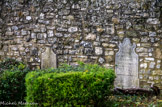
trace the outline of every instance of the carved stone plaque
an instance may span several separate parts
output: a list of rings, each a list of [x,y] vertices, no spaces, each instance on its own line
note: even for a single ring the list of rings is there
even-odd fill
[[[138,70],[138,56],[135,52],[136,45],[134,44],[132,45],[129,38],[125,38],[123,42],[119,44],[119,50],[116,54],[115,59],[115,72],[117,77],[116,78],[115,83],[115,87],[126,88],[130,88],[139,87]]]
[[[46,49],[44,53],[42,53],[41,58],[41,68],[52,68],[50,67],[55,68],[57,67],[57,62],[56,55],[52,50],[50,47],[46,47]]]

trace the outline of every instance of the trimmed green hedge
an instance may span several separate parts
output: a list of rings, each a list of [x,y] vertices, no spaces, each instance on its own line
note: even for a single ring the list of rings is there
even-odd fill
[[[104,105],[104,98],[110,94],[110,89],[113,88],[114,81],[115,77],[114,71],[113,70],[104,68],[97,65],[93,65],[87,64],[85,65],[83,64],[77,67],[65,66],[54,70],[52,69],[40,71],[35,71],[28,73],[25,80],[26,80],[26,85],[27,93],[26,102],[30,103],[31,102],[38,103],[37,107],[38,106],[59,106],[57,107],[63,106],[67,106],[86,105],[90,105],[99,106]],[[61,72],[64,71],[66,72]]]
[[[11,102],[20,101],[25,101],[24,99],[26,95],[25,90],[25,76],[27,72],[28,71],[12,70],[7,70],[3,72],[0,76],[0,101],[7,101],[5,102],[9,101]]]
[[[25,77],[27,73],[30,70],[26,68],[26,65],[21,62],[17,61],[13,59],[8,59],[4,60],[4,61],[0,63],[0,101],[10,102],[25,101],[24,99],[26,95],[25,89],[26,91],[25,84]]]
[[[5,61],[0,62],[0,73],[1,73],[6,70],[10,70],[17,69],[22,70],[26,68],[26,65],[19,61],[17,61],[14,59],[8,58],[4,60]]]

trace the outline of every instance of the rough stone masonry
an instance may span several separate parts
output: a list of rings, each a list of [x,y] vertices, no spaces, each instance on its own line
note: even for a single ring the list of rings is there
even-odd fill
[[[150,87],[151,84],[154,84],[162,89],[162,19],[162,4],[161,0],[0,0],[0,61],[8,57],[17,59],[26,63],[33,69],[41,67],[41,56],[46,50],[50,48],[49,52],[53,51],[57,56],[57,62],[58,66],[63,63],[67,63],[72,65],[76,65],[78,60],[88,63],[95,63],[99,64],[108,68],[115,68],[115,56],[119,49],[119,43],[123,41],[124,38],[129,38],[132,44],[136,44],[135,52],[139,57],[138,70],[139,86],[145,88]]]

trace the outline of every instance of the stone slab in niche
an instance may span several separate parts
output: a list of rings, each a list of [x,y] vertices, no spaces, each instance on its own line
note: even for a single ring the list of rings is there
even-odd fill
[[[47,68],[52,68],[50,67],[54,68],[57,68],[57,59],[56,55],[50,47],[46,47],[45,53],[44,51],[41,55],[41,68],[44,68],[42,69]]]
[[[117,77],[116,78],[115,83],[115,87],[124,88],[132,88],[137,87],[137,88],[139,87],[138,70],[138,56],[135,51],[136,45],[134,44],[132,45],[129,38],[125,38],[122,43],[119,44],[119,50],[116,54],[115,59],[115,72]]]

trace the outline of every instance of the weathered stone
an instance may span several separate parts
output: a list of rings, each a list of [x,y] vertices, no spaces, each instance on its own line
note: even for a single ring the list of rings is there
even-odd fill
[[[84,50],[84,54],[87,55],[93,55],[93,49],[91,48],[85,48]]]
[[[104,58],[100,57],[98,61],[101,65],[102,64],[105,62]]]
[[[66,17],[68,20],[74,20],[74,16],[70,15]]]
[[[156,32],[149,32],[149,36],[152,37],[156,36]]]
[[[76,27],[70,27],[68,30],[68,32],[73,33],[78,31],[78,28]]]
[[[136,52],[148,52],[148,49],[146,48],[140,47],[142,48],[136,48]]]
[[[26,16],[26,20],[30,21],[32,18],[31,16]]]
[[[102,55],[103,54],[103,50],[102,47],[95,47],[95,54],[98,55]]]
[[[114,55],[114,51],[105,51],[105,55]]]
[[[77,52],[77,50],[69,50],[69,54],[75,55]]]
[[[148,18],[147,21],[148,24],[160,24],[160,23],[159,19],[155,18]]]
[[[151,47],[151,44],[149,43],[141,43],[141,46],[146,47]]]
[[[71,34],[64,34],[64,37],[71,37]]]
[[[126,22],[126,29],[130,29],[132,26],[131,22],[127,21],[129,22]]]
[[[46,38],[47,37],[46,33],[38,33],[37,35],[37,39],[41,39],[39,40]]]
[[[119,50],[116,54],[115,59],[115,66],[116,64],[115,70],[117,77],[115,81],[115,87],[129,88],[138,87],[139,87],[138,70],[138,56],[135,52],[135,49],[136,45],[134,44],[132,45],[129,38],[125,38],[123,42],[124,43],[119,44]]]
[[[158,69],[160,69],[161,65],[159,64],[157,64],[156,67]]]
[[[51,30],[49,30],[47,31],[48,37],[53,37],[54,35],[53,31]]]
[[[11,48],[13,51],[17,51],[19,49],[17,48],[19,47],[15,46]]]
[[[56,35],[55,33],[56,37],[62,37],[64,35],[61,33],[56,33]]]
[[[51,44],[53,44],[57,42],[57,38],[48,38],[48,42]]]
[[[159,48],[158,47],[155,51],[155,57],[157,58],[162,59],[162,50]]]
[[[148,32],[140,32],[140,35],[143,36],[147,36],[148,34]]]
[[[149,53],[149,56],[152,56],[152,53]]]
[[[149,68],[154,68],[155,66],[155,62],[151,62],[149,66]]]
[[[16,26],[12,26],[12,30],[15,31],[19,30],[18,29],[18,27]]]
[[[113,62],[114,61],[112,56],[106,56],[105,59],[108,63]]]
[[[27,35],[27,31],[23,30],[21,30],[21,34],[22,36]]]
[[[142,57],[147,57],[148,55],[148,53],[139,53],[139,56]]]
[[[42,12],[40,15],[40,19],[44,19],[44,15],[45,16]]]
[[[65,28],[59,27],[61,28],[57,28],[57,32],[58,31],[66,32],[68,30]]]
[[[19,56],[20,55],[18,51],[14,51],[13,55],[15,56]]]
[[[37,21],[41,24],[49,25],[51,23],[48,21],[43,20],[39,20]]]
[[[42,33],[46,32],[46,28],[45,27],[41,27],[40,30]]]
[[[95,40],[96,39],[96,35],[91,33],[89,33],[86,37],[85,39],[88,40]]]
[[[120,37],[124,37],[124,31],[120,30],[121,31],[117,31],[118,36]]]
[[[146,61],[154,61],[154,58],[145,58]]]
[[[119,23],[119,19],[117,18],[112,18],[112,22],[115,24],[118,24]]]
[[[107,10],[107,12],[108,14],[113,13],[113,10]]]
[[[126,35],[130,37],[136,37],[137,35],[138,34],[134,31],[126,31]]]
[[[139,38],[133,38],[132,41],[137,43],[141,40]]]
[[[79,44],[74,44],[74,49],[77,49],[81,46]]]
[[[92,48],[92,44],[93,43],[89,42],[82,41],[80,44],[80,45],[85,47],[86,48]]]
[[[93,42],[94,47],[95,46],[98,46],[102,43],[98,42]]]
[[[13,34],[13,32],[6,32],[5,35],[10,36],[14,35]]]
[[[149,38],[147,37],[142,37],[141,40],[141,42],[148,42]]]
[[[47,42],[44,40],[38,40],[37,42],[41,44],[45,44]]]
[[[31,38],[33,38],[31,39],[36,38],[36,33],[31,33]]]
[[[46,48],[45,52],[41,54],[41,68],[50,68],[51,67],[56,68],[57,66],[57,59],[56,55],[52,50],[50,47],[46,47]]]
[[[38,54],[38,49],[34,47],[32,49],[31,47],[30,55],[33,56],[37,56]]]
[[[101,33],[105,30],[103,28],[99,27],[97,28],[97,32]]]
[[[103,48],[104,47],[108,47],[110,45],[107,43],[102,43]]]
[[[0,51],[0,56],[4,55],[4,52]]]

